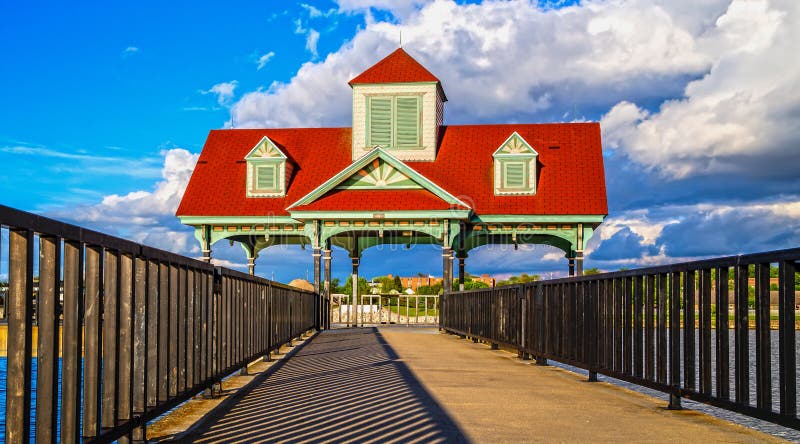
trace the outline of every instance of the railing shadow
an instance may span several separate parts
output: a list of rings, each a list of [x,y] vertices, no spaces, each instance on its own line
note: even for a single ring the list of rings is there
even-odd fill
[[[430,395],[375,328],[325,330],[286,362],[280,369],[246,393],[225,412],[210,421],[186,439],[195,442],[467,442],[465,435],[445,411]]]

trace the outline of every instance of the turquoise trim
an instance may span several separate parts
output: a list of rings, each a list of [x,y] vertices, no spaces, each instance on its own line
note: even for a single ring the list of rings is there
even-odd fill
[[[558,223],[600,223],[605,219],[606,215],[474,215],[469,221],[474,223],[481,222],[489,223],[496,222],[507,222],[512,223],[516,222],[523,223],[547,222]]]
[[[268,136],[264,136],[248,153],[245,157],[246,160],[255,160],[259,161],[264,160],[286,160],[287,157]],[[262,144],[266,144],[277,152],[280,155],[276,157],[256,157],[251,159],[254,153]]]
[[[285,216],[178,216],[181,223],[187,225],[237,224],[276,223],[297,224],[301,221]]]
[[[318,219],[328,220],[331,219],[367,219],[371,220],[392,219],[468,219],[471,210],[439,210],[423,211],[415,210],[413,211],[355,211],[351,212],[333,211],[291,211],[292,217],[299,220]]]
[[[514,131],[498,148],[493,154],[493,157],[502,157],[509,156],[520,157],[524,156],[528,158],[538,156],[538,152],[522,137],[518,133],[517,131]],[[515,137],[521,141],[529,151],[528,153],[501,153],[500,151]]]
[[[464,244],[464,251],[468,252],[473,249],[481,246],[493,244],[504,244],[508,245],[519,244],[542,245],[549,245],[561,249],[567,255],[572,255],[575,239],[564,233],[534,234],[529,234],[519,237],[515,241],[511,233],[501,233],[493,234],[483,233],[479,234],[472,232],[465,237]]]
[[[287,209],[311,203],[324,195],[346,180],[351,176],[371,162],[379,158],[383,160],[435,195],[448,203],[460,205],[466,208],[470,208],[469,206],[422,175],[399,160],[380,147],[377,147],[306,195],[288,207]]]

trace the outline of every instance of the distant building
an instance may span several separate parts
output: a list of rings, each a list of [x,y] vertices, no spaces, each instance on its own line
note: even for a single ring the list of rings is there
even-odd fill
[[[426,276],[415,276],[411,277],[400,277],[404,290],[409,288],[416,292],[418,287],[423,286],[433,286],[442,283],[442,277]],[[495,279],[486,273],[479,276],[471,276],[472,280],[484,283],[491,287],[494,285]]]
[[[411,288],[416,294],[418,287],[423,286],[431,286],[442,283],[442,277],[426,276],[414,276],[412,277],[400,277],[401,282],[404,289]]]

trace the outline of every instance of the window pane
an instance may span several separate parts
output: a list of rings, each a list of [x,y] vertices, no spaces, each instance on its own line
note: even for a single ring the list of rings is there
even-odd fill
[[[384,147],[388,147],[392,145],[392,102],[391,98],[384,98],[372,97],[369,101],[369,134],[370,146],[380,145]]]
[[[257,174],[256,187],[260,190],[272,190],[276,189],[276,171],[275,166],[260,166],[256,168]]]
[[[521,162],[506,162],[504,170],[504,188],[510,189],[523,188],[527,188],[527,181],[525,175],[525,164]]]
[[[397,129],[397,146],[410,147],[416,147],[420,145],[419,140],[419,97],[399,97],[396,99]]]

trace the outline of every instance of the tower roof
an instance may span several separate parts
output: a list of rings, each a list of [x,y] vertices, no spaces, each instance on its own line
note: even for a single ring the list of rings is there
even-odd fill
[[[399,48],[348,82],[351,86],[355,84],[392,83],[439,82],[441,81],[429,71],[401,48]]]

